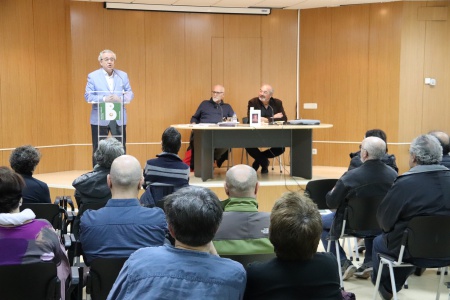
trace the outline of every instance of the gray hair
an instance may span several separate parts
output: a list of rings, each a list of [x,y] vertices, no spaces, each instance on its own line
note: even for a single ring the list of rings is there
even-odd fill
[[[254,193],[257,182],[257,175],[255,170],[250,166],[240,164],[242,165],[237,165],[229,169],[226,174],[226,186],[231,197],[254,197]]]
[[[40,161],[41,155],[40,151],[34,147],[30,145],[26,145],[15,148],[12,152],[9,159],[10,164],[12,169],[16,172],[20,174],[28,174],[33,172]]]
[[[112,53],[115,61],[116,59],[116,55],[112,50],[106,49],[104,50],[102,50],[99,54],[98,59],[99,63],[102,59],[102,55],[105,53]]]
[[[98,147],[94,154],[94,158],[98,165],[105,168],[109,169],[116,158],[124,154],[124,150],[123,146],[121,142],[114,138],[107,138],[99,142]]]
[[[386,152],[386,143],[381,138],[373,136],[369,137],[365,138],[362,143],[362,147],[367,151],[369,155],[369,159],[382,159]]]
[[[415,138],[412,142],[410,146],[409,153],[415,156],[416,162],[420,165],[425,165],[440,164],[442,157],[442,147],[439,141],[436,137],[429,134],[421,135]]]

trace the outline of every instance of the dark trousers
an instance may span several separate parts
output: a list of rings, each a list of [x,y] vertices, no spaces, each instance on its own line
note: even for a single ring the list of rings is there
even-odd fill
[[[258,148],[246,148],[246,150],[251,157],[255,159],[262,167],[268,167],[269,164],[268,159],[271,158],[276,157],[284,153],[285,149],[286,148],[271,148],[261,152]]]
[[[104,136],[108,135],[109,132],[111,132],[111,135],[121,135],[122,131],[122,126],[123,128],[123,140],[122,142],[121,137],[114,137],[123,144],[125,153],[126,153],[126,125],[121,126],[117,125],[116,121],[110,121],[109,125],[107,126],[103,126],[91,125],[92,139],[93,150],[92,154],[92,158],[93,166],[95,166],[96,162],[94,158],[94,154],[98,147],[99,135]],[[106,137],[102,137],[99,139],[106,139]]]
[[[228,148],[215,148],[214,151],[214,160],[216,160],[216,161],[220,160],[224,161],[228,159]],[[195,153],[194,150],[194,131],[191,131],[190,139],[190,143],[188,149],[192,150],[191,151],[191,154],[190,169],[193,170],[195,169],[194,162],[195,159],[194,158]]]
[[[372,256],[373,266],[372,278],[371,279],[374,285],[379,271],[379,264],[380,260],[378,256],[378,253],[384,254],[393,257],[397,258],[399,254],[393,252],[388,249],[383,237],[383,235],[379,235],[374,239],[373,244],[373,252]],[[392,269],[394,270],[395,283],[397,292],[401,290],[408,277],[415,271],[415,267],[401,267]],[[387,291],[392,292],[389,270],[387,266],[385,265],[381,276],[380,283]]]

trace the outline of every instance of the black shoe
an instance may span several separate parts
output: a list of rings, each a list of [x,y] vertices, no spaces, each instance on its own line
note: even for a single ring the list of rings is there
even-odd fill
[[[261,172],[261,174],[267,174],[268,172],[268,167],[262,167]]]
[[[254,171],[258,171],[260,165],[259,165],[258,161],[255,160],[252,165],[252,167],[256,170]]]
[[[266,174],[268,173],[269,159],[268,161],[267,157],[263,163],[261,163],[262,171],[261,169],[261,174]]]

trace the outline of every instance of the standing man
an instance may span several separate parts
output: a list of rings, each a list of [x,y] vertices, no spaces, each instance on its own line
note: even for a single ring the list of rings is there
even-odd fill
[[[106,137],[110,131],[120,142],[120,137],[116,137],[123,134],[123,146],[126,153],[126,126],[127,120],[125,106],[123,109],[123,116],[118,120],[99,120],[98,103],[106,102],[113,103],[119,103],[123,101],[123,104],[129,104],[134,97],[129,81],[127,73],[114,69],[116,58],[116,54],[110,50],[104,50],[100,52],[98,59],[101,68],[89,74],[85,91],[85,98],[88,103],[92,103],[92,107],[90,119],[91,129],[92,135],[93,155],[98,147],[99,134]],[[95,166],[95,162],[93,158],[93,166]]]
[[[264,84],[260,89],[259,96],[249,100],[248,105],[247,117],[250,117],[250,107],[261,111],[261,121],[265,123],[272,123],[275,121],[287,121],[287,117],[283,107],[282,101],[273,97],[274,90],[270,85]],[[284,146],[283,148],[271,148],[262,152],[257,148],[246,148],[249,155],[255,159],[255,160],[252,166],[257,171],[261,165],[261,174],[268,173],[268,167],[269,163],[268,158],[272,158],[281,155],[285,150]]]
[[[212,97],[208,100],[202,101],[194,114],[191,118],[190,122],[191,124],[206,123],[217,123],[221,122],[228,117],[231,117],[235,114],[231,106],[231,105],[224,103],[225,88],[221,85],[215,85],[211,91]],[[214,151],[214,158],[219,169],[223,163],[227,158],[227,148],[215,148]],[[192,153],[190,167],[194,170],[194,159],[193,134],[191,134],[190,142],[190,146]]]

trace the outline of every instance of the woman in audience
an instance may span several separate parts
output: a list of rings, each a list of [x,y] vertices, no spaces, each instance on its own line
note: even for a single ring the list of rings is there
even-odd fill
[[[316,205],[307,197],[295,192],[287,192],[275,204],[272,210],[270,219],[269,238],[274,247],[277,258],[264,262],[250,264],[247,271],[247,284],[244,299],[325,299],[342,300],[339,277],[336,258],[330,253],[322,252],[316,253],[322,230],[321,217]]]
[[[387,139],[387,137],[384,131],[379,129],[371,129],[373,130],[368,130],[365,134],[365,138],[372,136],[374,136],[382,139],[386,144],[386,153],[382,159],[381,159],[384,163],[392,168],[398,173],[398,168],[396,164],[396,159],[394,155],[392,154],[388,154]],[[350,170],[358,167],[362,165],[362,163],[360,155],[360,150],[356,152],[353,152],[349,154],[351,159],[350,164],[348,170]]]
[[[57,266],[58,276],[61,281],[61,295],[64,300],[65,283],[70,271],[69,263],[58,237],[52,226],[47,220],[35,219],[35,215],[30,209],[26,209],[21,212],[19,208],[22,203],[22,190],[24,186],[24,182],[20,175],[14,173],[11,169],[1,166],[0,172],[0,265],[11,265],[33,263],[47,261],[53,261]]]
[[[21,175],[25,182],[25,185],[22,192],[23,203],[51,203],[50,193],[47,184],[33,177],[32,175],[41,158],[41,153],[37,149],[30,145],[27,145],[16,148],[10,155],[10,166],[15,172]]]

